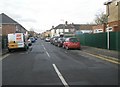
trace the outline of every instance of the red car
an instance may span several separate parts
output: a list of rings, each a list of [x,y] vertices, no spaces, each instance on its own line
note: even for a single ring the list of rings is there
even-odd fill
[[[67,50],[71,48],[80,49],[81,49],[80,42],[78,39],[79,38],[71,37],[70,38],[66,38],[65,42],[63,44],[63,48],[66,48]]]

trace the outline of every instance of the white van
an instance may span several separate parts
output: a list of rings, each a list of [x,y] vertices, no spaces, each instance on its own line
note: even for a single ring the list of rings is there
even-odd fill
[[[12,34],[8,34],[8,50],[10,51],[14,49],[24,48],[22,49],[26,50],[28,49],[28,42],[26,36],[22,33],[10,33]]]

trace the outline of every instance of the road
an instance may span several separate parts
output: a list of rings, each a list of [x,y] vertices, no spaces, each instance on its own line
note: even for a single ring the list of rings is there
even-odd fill
[[[64,86],[71,87],[71,85],[117,85],[118,83],[118,65],[116,64],[110,63],[110,62],[99,59],[96,57],[91,56],[79,50],[68,50],[61,48],[57,47],[53,45],[48,42],[43,41],[39,39],[38,39],[36,43],[33,44],[31,48],[27,51],[17,51],[7,54],[7,55],[2,61],[2,84],[5,85],[61,85],[64,87]]]

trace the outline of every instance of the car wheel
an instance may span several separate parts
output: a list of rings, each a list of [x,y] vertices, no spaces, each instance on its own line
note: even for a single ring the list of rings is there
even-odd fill
[[[81,48],[78,48],[78,50],[81,50]]]
[[[58,44],[58,47],[60,47],[60,44]]]
[[[64,45],[61,47],[65,48]]]
[[[68,50],[69,50],[69,47],[68,46],[64,47]]]

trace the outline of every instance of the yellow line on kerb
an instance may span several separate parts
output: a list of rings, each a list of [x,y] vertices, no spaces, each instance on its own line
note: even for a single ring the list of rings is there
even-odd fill
[[[111,63],[120,64],[120,62],[116,60],[108,59],[97,55],[85,52],[85,53],[90,55],[93,56],[97,57],[97,58],[111,62]]]

